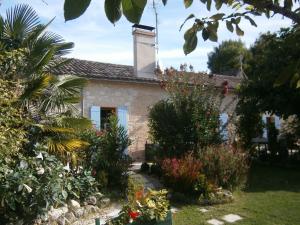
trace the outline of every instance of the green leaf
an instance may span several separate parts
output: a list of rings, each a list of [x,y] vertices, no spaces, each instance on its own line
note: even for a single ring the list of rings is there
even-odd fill
[[[86,10],[90,4],[91,0],[65,0],[64,5],[64,17],[66,21],[75,19],[81,16]]]
[[[190,14],[185,20],[180,27],[179,31],[180,30],[181,30],[185,23],[189,20],[195,17],[194,14]]]
[[[129,22],[135,23],[139,23],[143,13],[145,7],[147,2],[147,0],[122,0],[122,5],[123,13]]]
[[[226,21],[226,26],[229,31],[232,32],[234,31],[234,28],[231,22],[230,21]]]
[[[250,11],[254,10],[254,6],[252,5],[248,5],[245,9]]]
[[[215,42],[219,41],[218,40],[217,32],[211,31],[209,31],[209,40]]]
[[[219,24],[217,21],[216,23],[212,23],[208,25],[207,30],[209,35],[208,38],[210,41],[217,42],[218,40],[217,32]]]
[[[210,19],[217,20],[221,20],[225,14],[223,13],[218,13],[210,17]]]
[[[232,8],[237,10],[238,9],[242,6],[241,5],[239,2],[234,2],[236,3],[232,4]]]
[[[184,0],[185,9],[186,8],[187,8],[191,6],[193,2],[193,0]]]
[[[293,5],[293,0],[284,0],[284,8],[286,8],[290,10],[292,9]]]
[[[257,27],[257,25],[254,20],[250,17],[249,16],[245,16],[246,19],[249,20],[250,24],[253,26]]]
[[[222,6],[223,3],[222,0],[216,0],[216,2],[215,6],[218,11]]]
[[[190,53],[195,50],[198,41],[197,34],[195,31],[194,27],[191,28],[186,31],[184,36],[185,42],[183,48],[185,56],[186,55]]]
[[[212,0],[207,0],[207,10],[209,10],[210,12]]]
[[[239,24],[241,20],[241,17],[237,17],[235,20],[235,24]]]
[[[278,87],[284,84],[291,78],[291,74],[287,72],[285,73],[281,73],[275,81],[273,87]],[[290,68],[290,67],[288,67],[287,69],[289,72]]]
[[[236,23],[236,34],[239,36],[243,36],[244,35],[244,31],[242,30],[241,29]]]
[[[120,19],[122,15],[121,6],[121,0],[105,0],[105,10],[106,16],[110,22],[114,24],[116,22]]]
[[[297,87],[300,80],[300,75],[297,73],[295,73],[290,80],[290,85],[291,87],[295,87],[295,85],[297,89],[299,87]]]
[[[64,190],[63,189],[62,194],[63,198],[66,199],[67,199],[68,195],[68,193]]]
[[[202,30],[202,36],[204,41],[206,41],[209,37],[209,32],[206,28]]]

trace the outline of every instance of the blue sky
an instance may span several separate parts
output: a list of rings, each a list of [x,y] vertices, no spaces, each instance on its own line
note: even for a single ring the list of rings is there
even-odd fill
[[[49,26],[49,30],[61,35],[67,40],[75,43],[75,49],[67,56],[83,59],[104,62],[131,65],[133,64],[133,58],[131,24],[123,18],[113,26],[106,18],[104,12],[104,0],[93,0],[85,14],[76,20],[65,22],[63,16],[63,0],[0,0],[1,4],[0,9],[1,16],[5,13],[6,9],[15,4],[22,3],[30,4],[38,13],[42,22],[46,22],[55,17],[53,23]],[[185,9],[183,5],[183,0],[169,0],[167,6],[158,5],[159,21],[159,56],[163,66],[168,67],[170,66],[177,67],[182,63],[192,64],[197,71],[208,71],[207,66],[207,55],[218,43],[208,42],[204,42],[199,34],[199,40],[197,49],[186,57],[182,50],[184,30],[189,26],[184,27],[183,31],[179,32],[179,27],[185,19],[191,12],[204,17],[208,15],[212,15],[213,12],[208,12],[201,2],[196,0],[191,8]],[[258,17],[255,19],[258,25],[258,28],[251,26],[248,21],[242,21],[241,26],[245,32],[245,36],[240,38],[248,47],[253,43],[260,33],[270,31],[276,31],[283,27],[291,26],[290,20],[277,16],[269,20],[263,17]],[[140,24],[155,26],[155,19],[152,7],[152,1],[148,0],[149,3],[146,8]],[[235,35],[226,30],[225,24],[221,24],[219,30],[219,42],[230,39],[240,39]],[[221,12],[229,12],[231,11],[223,6]]]

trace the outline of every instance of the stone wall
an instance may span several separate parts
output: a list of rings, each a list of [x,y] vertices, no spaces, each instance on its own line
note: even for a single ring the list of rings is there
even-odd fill
[[[91,79],[86,86],[83,91],[82,111],[84,116],[90,117],[90,110],[91,106],[110,107],[126,106],[128,109],[128,127],[129,135],[132,141],[132,144],[129,148],[129,154],[136,160],[144,160],[144,154],[145,144],[148,139],[148,128],[147,124],[148,118],[149,107],[161,99],[166,98],[167,96],[166,92],[160,88],[159,84],[148,84],[128,82],[112,81],[106,81]],[[221,107],[222,110],[233,100],[234,96],[233,94],[229,94],[224,100]],[[234,110],[235,102],[226,110],[228,114]]]
[[[129,154],[136,160],[143,160],[145,144],[148,138],[148,128],[147,124],[148,116],[148,108],[155,103],[166,96],[166,92],[162,90],[158,84],[149,84],[107,81],[90,80],[83,91],[83,101],[82,105],[83,111],[83,115],[90,118],[90,110],[91,106],[110,107],[126,106],[128,109],[128,127],[129,135],[132,140],[132,144],[129,148]]]

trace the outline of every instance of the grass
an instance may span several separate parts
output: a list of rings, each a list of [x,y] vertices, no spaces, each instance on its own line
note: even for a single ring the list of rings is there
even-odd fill
[[[224,215],[232,213],[240,215],[244,219],[233,224],[244,225],[300,225],[300,170],[274,167],[261,165],[253,165],[250,171],[250,173],[247,186],[244,191],[239,191],[234,193],[235,201],[232,203],[216,206],[204,207],[210,210],[205,213],[199,211],[200,206],[192,205],[185,205],[179,206],[180,211],[173,215],[173,225],[196,225],[207,224],[206,221],[213,218],[217,219],[221,219]]]

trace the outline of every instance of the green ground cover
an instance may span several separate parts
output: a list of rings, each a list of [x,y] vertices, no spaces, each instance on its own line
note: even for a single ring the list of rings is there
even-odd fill
[[[174,225],[194,225],[207,224],[206,221],[213,218],[220,219],[225,215],[233,213],[241,216],[244,219],[233,224],[256,225],[300,225],[300,169],[288,169],[262,165],[252,165],[250,172],[248,183],[244,191],[239,191],[234,193],[235,201],[232,203],[209,207],[204,207],[210,211],[203,213],[199,211],[200,206],[192,205],[182,205],[177,207],[181,210],[172,216]]]

